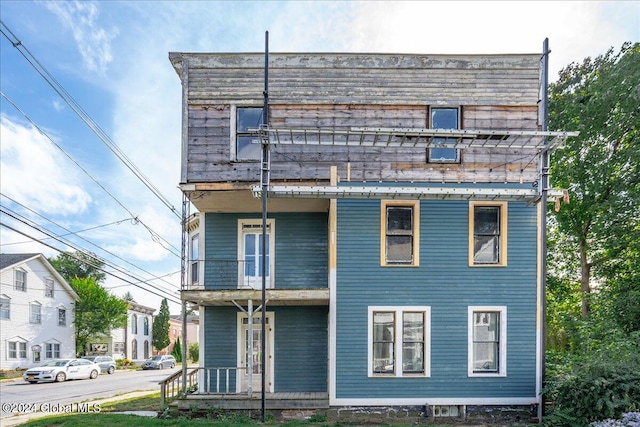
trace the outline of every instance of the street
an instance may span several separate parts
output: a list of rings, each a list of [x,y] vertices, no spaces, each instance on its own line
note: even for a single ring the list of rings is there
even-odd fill
[[[27,412],[63,412],[62,406],[69,405],[77,405],[81,403],[135,391],[160,391],[159,382],[179,370],[177,368],[169,370],[135,371],[130,370],[118,371],[111,375],[103,374],[95,379],[65,381],[61,383],[46,383],[30,384],[22,380],[0,382],[0,399],[2,406],[0,413],[0,419]]]

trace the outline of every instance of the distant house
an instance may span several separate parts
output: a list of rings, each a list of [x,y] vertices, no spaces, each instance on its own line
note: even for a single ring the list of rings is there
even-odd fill
[[[63,277],[57,272],[43,255],[38,253],[27,254],[0,254],[1,287],[0,292],[0,370],[23,369],[43,363],[48,359],[75,356],[75,344],[74,305],[79,298]]]
[[[127,313],[127,327],[112,329],[110,337],[99,337],[92,339],[88,345],[87,354],[94,355],[109,355],[116,359],[143,360],[151,357],[152,351],[152,328],[154,308],[147,307],[132,301],[129,305]]]
[[[179,337],[182,343],[182,315],[171,315],[169,321],[169,331],[170,345],[158,351],[159,354],[169,354],[173,351],[175,343]],[[191,344],[199,342],[199,317],[196,315],[187,315],[187,348]]]

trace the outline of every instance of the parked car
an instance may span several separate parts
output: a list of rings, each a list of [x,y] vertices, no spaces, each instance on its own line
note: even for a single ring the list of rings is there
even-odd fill
[[[102,372],[106,372],[109,374],[113,374],[116,369],[116,363],[114,359],[110,356],[86,356],[82,358],[91,361],[99,365]]]
[[[172,368],[176,367],[176,361],[173,355],[157,355],[150,358],[143,362],[142,367],[143,370],[150,369],[163,369],[167,367]]]
[[[29,368],[23,375],[24,380],[32,384],[39,382],[61,382],[73,379],[93,379],[97,378],[101,371],[100,366],[92,361],[84,359],[55,359],[45,363],[39,367]]]

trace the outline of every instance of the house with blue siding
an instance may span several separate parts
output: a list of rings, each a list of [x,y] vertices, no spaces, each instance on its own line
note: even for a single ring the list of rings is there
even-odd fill
[[[198,404],[234,409],[254,409],[283,410],[303,408],[338,417],[349,414],[410,414],[417,417],[500,417],[513,420],[534,418],[540,401],[543,357],[544,211],[548,202],[561,202],[564,193],[549,186],[547,154],[573,134],[546,130],[541,86],[544,81],[544,54],[454,55],[285,53],[169,53],[169,58],[181,81],[183,129],[180,186],[184,195],[184,278],[181,300],[199,308],[200,326],[200,366],[186,373],[198,389],[176,403],[186,409]]]

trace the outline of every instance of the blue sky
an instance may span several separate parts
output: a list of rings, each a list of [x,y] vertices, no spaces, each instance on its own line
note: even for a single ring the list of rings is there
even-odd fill
[[[269,30],[270,52],[496,53],[541,53],[544,37],[550,38],[551,81],[566,64],[603,53],[610,47],[619,48],[624,41],[640,42],[640,1],[501,2],[322,1],[161,1],[25,1],[1,0],[0,7],[3,34],[0,41],[1,120],[0,137],[0,177],[1,207],[0,250],[5,253],[41,252],[50,257],[58,252],[27,237],[43,238],[39,232],[23,223],[30,221],[82,248],[97,254],[122,271],[117,274],[128,281],[109,277],[105,285],[119,296],[129,290],[138,302],[158,309],[162,294],[178,302],[181,239],[179,218],[130,171],[85,124],[11,43],[14,35],[37,60],[179,213],[181,208],[179,181],[181,132],[181,84],[168,59],[168,52],[264,52],[264,32]],[[50,238],[48,244],[65,251],[70,248]],[[179,313],[179,305],[170,303],[172,313]]]

